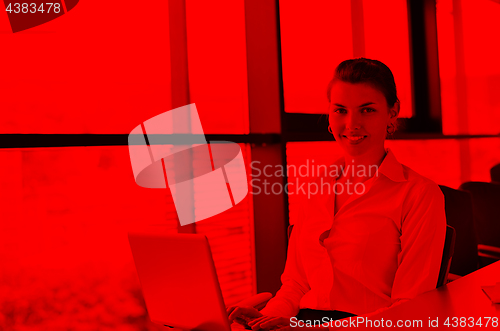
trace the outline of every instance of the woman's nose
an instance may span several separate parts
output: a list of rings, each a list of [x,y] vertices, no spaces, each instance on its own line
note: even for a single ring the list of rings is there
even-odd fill
[[[361,124],[360,122],[360,118],[356,112],[349,112],[349,113],[346,120],[346,128],[347,130],[351,130],[360,129]]]

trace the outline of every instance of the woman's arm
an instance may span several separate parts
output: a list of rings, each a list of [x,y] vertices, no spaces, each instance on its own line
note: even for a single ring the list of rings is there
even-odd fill
[[[261,310],[262,315],[272,316],[289,317],[296,316],[299,310],[299,304],[301,299],[310,289],[305,272],[299,253],[300,248],[298,241],[305,219],[306,213],[302,209],[299,213],[298,222],[294,227],[291,235],[289,239],[285,269],[281,277],[282,286],[275,296],[267,304],[265,308]]]
[[[276,329],[280,326],[284,326],[289,324],[290,317],[296,316],[299,310],[299,303],[302,298],[310,289],[304,269],[300,257],[299,251],[300,249],[299,240],[302,229],[302,223],[304,222],[306,213],[303,209],[300,209],[298,220],[289,239],[285,269],[281,277],[282,286],[276,294],[260,312],[252,308],[246,307],[232,307],[228,309],[229,319],[237,321],[242,324],[246,324],[256,330],[266,324],[266,329]]]
[[[369,314],[370,316],[407,301],[420,294],[436,288],[441,264],[446,232],[446,222],[444,196],[437,184],[430,181],[424,185],[414,188],[403,206],[403,217],[401,229],[401,250],[398,256],[398,267],[393,284],[391,296],[393,302],[391,306],[383,308]]]

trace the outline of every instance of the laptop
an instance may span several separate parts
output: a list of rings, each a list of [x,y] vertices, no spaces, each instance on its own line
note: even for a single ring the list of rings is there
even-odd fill
[[[212,331],[231,331],[208,240],[205,235],[195,234],[167,234],[163,227],[153,226],[129,232],[129,242],[149,316],[152,322],[172,328],[177,328],[187,330]]]

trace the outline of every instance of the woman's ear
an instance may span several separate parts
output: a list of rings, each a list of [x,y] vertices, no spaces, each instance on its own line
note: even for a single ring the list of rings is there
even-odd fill
[[[400,103],[398,100],[394,105],[389,111],[391,119],[397,118],[399,114],[400,110]]]

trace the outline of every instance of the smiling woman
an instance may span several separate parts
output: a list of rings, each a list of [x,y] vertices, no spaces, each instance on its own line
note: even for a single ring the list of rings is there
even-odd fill
[[[395,131],[400,105],[392,71],[380,61],[360,58],[340,62],[328,87],[329,115],[329,129],[345,155],[334,162],[334,166],[362,168],[377,167],[377,173],[344,172],[328,177],[331,185],[362,185],[364,189],[352,192],[343,190],[310,195],[300,218],[296,221],[289,242],[286,266],[281,278],[282,287],[260,312],[247,307],[231,310],[230,320],[244,316],[254,319],[248,324],[254,328],[266,328],[278,325],[291,325],[292,320],[335,320],[357,315],[370,316],[411,299],[421,293],[434,289],[437,284],[445,239],[446,223],[443,194],[436,183],[399,162],[391,150],[385,148],[385,138]]]
[[[395,129],[400,107],[393,75],[388,67],[379,61],[364,59],[343,61],[338,67],[335,76],[328,85],[327,96],[330,104],[329,111],[329,130],[345,151],[354,156],[365,155],[359,160],[363,163],[372,160],[379,164],[385,153],[384,142],[388,133],[393,133]]]

